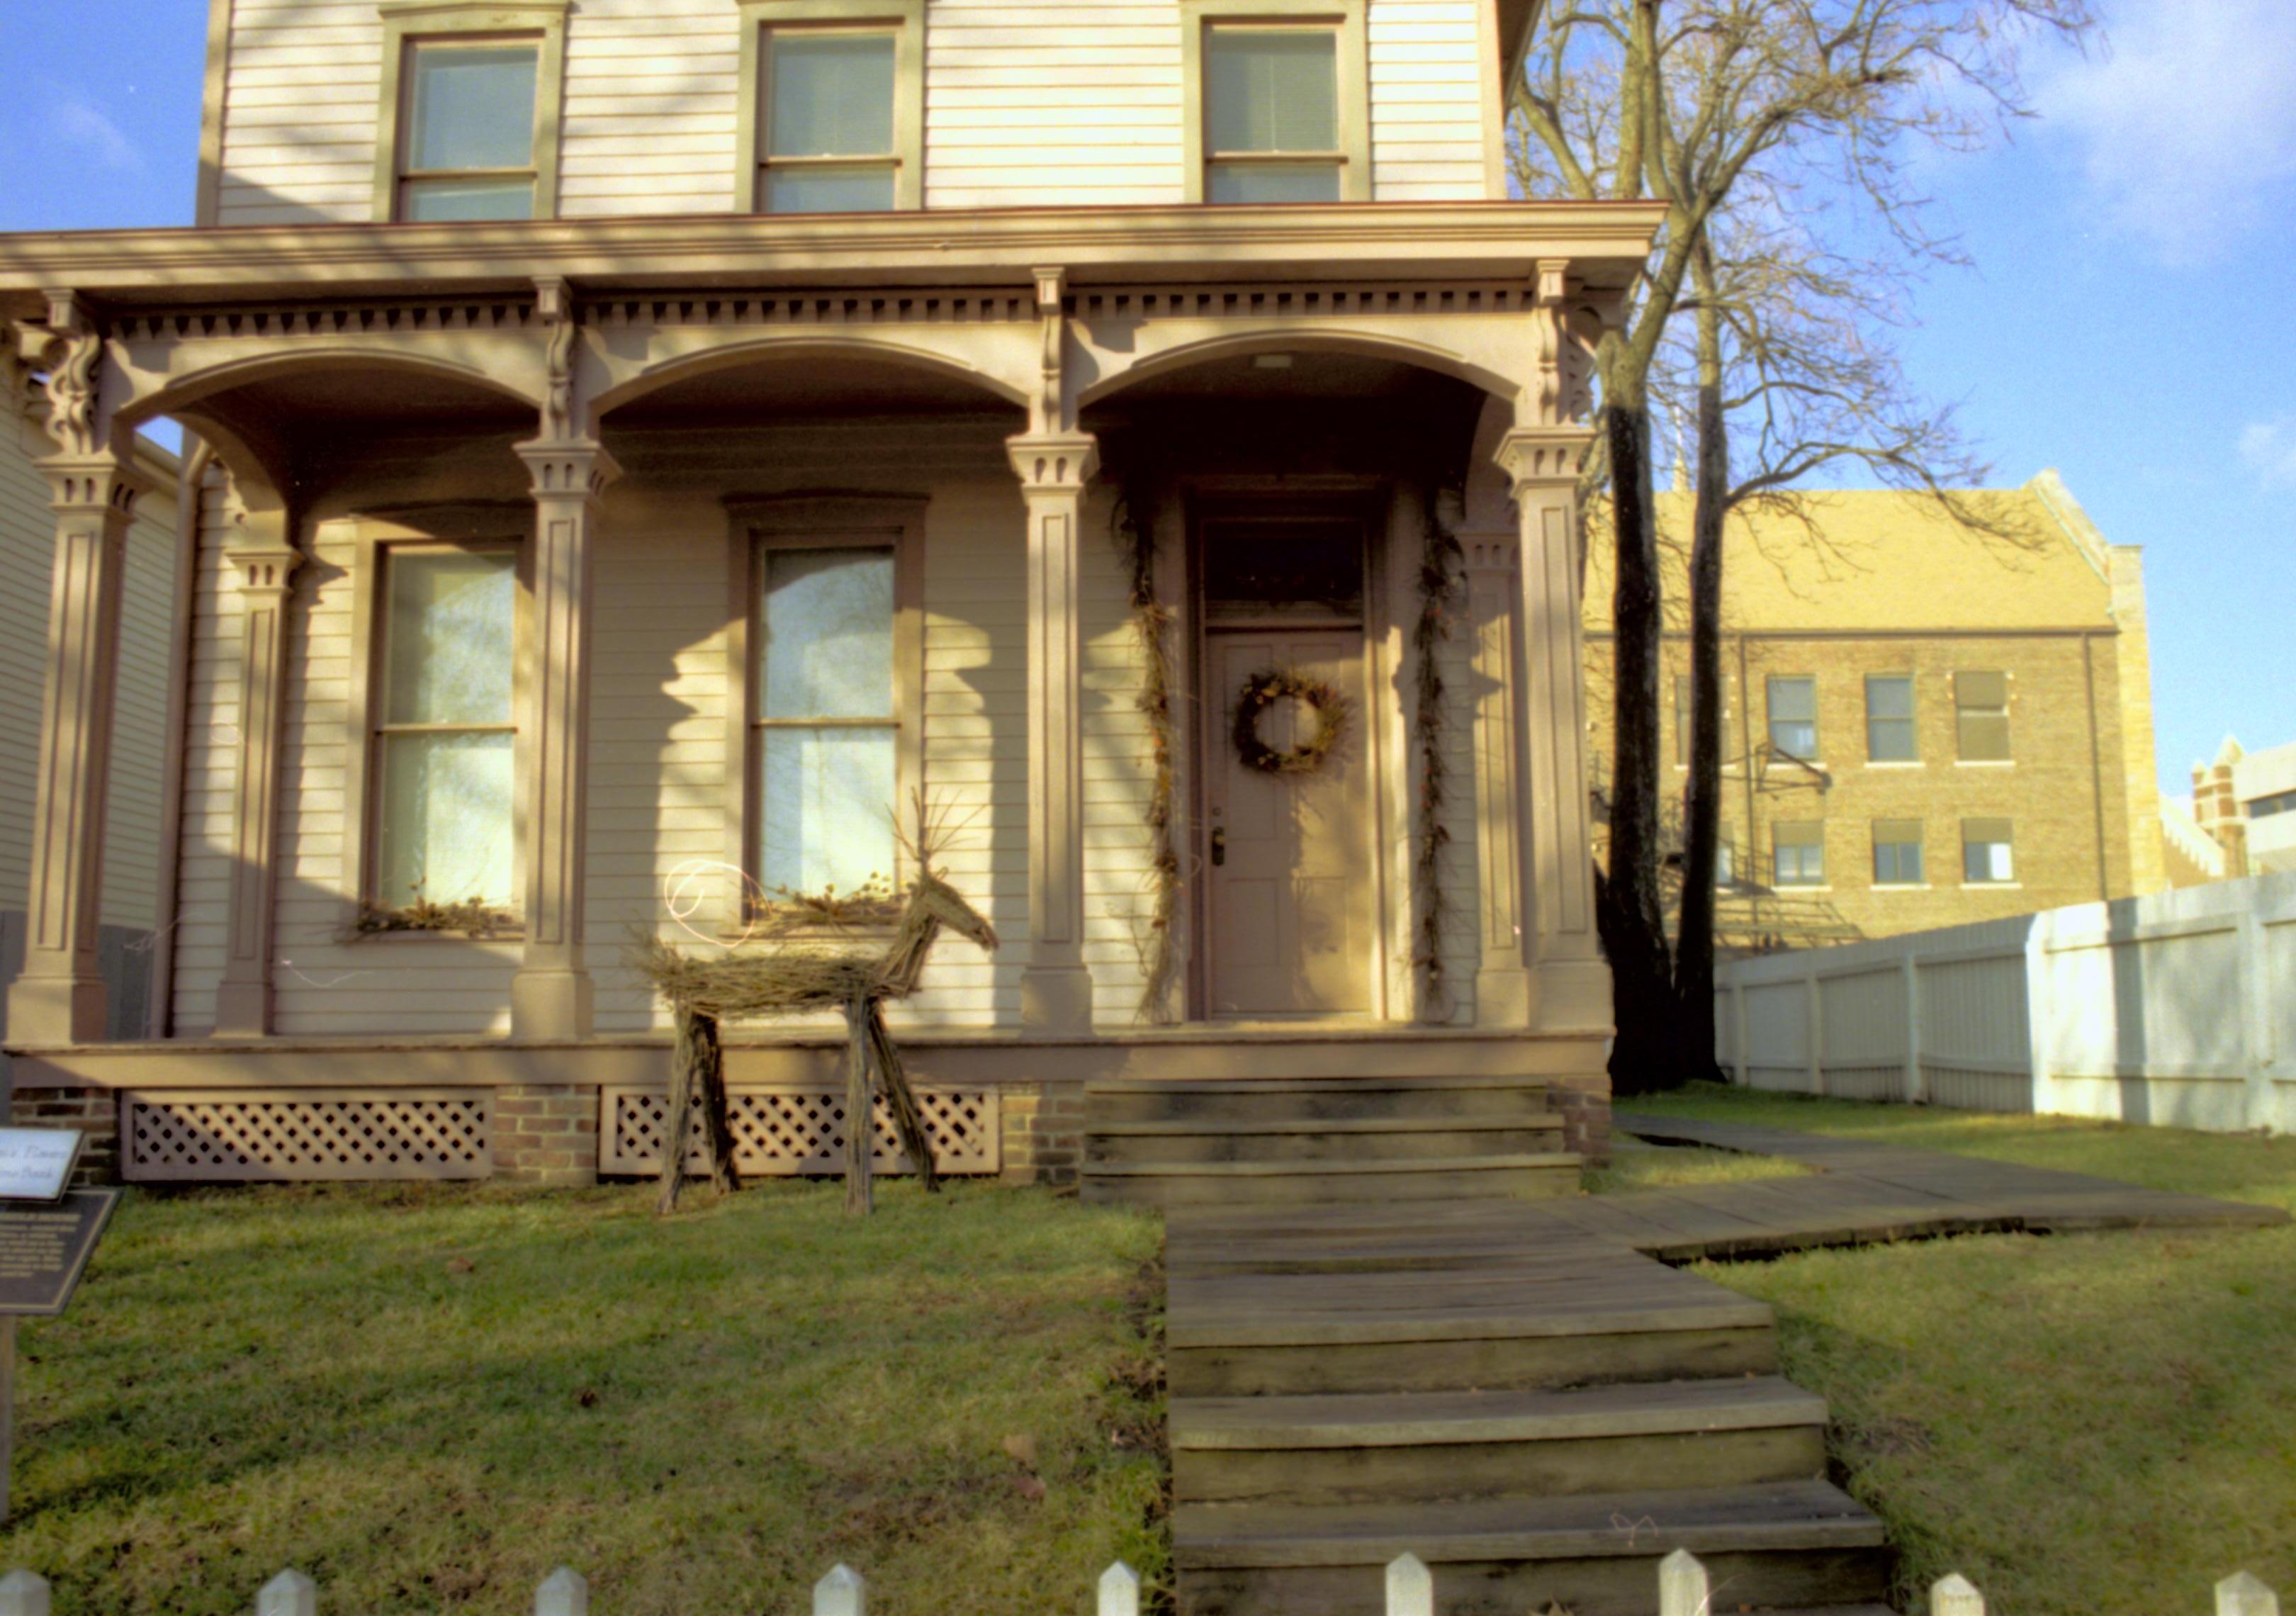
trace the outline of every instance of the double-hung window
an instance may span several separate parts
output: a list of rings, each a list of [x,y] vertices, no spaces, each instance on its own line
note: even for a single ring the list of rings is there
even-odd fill
[[[2014,881],[2012,822],[2008,819],[1979,818],[1962,821],[1964,884],[2003,884]]]
[[[1957,735],[1957,756],[1961,761],[1999,762],[2012,759],[2007,675],[2000,672],[1957,672],[1954,677]]]
[[[1776,887],[1820,886],[1825,882],[1823,822],[1781,822],[1772,825],[1774,882]]]
[[[1866,678],[1866,718],[1869,762],[1917,762],[1919,755],[1915,718],[1914,681],[1908,675],[1869,676]]]
[[[1204,199],[1214,203],[1332,202],[1341,199],[1344,157],[1340,146],[1339,29],[1329,26],[1220,26],[1208,27],[1203,42]]]
[[[1874,864],[1873,877],[1875,885],[1919,886],[1924,882],[1923,822],[1916,820],[1880,820],[1873,824]]]
[[[740,108],[741,176],[734,203],[740,210],[782,214],[850,213],[921,207],[923,0],[742,0],[742,94]]]
[[[1807,676],[1770,676],[1767,681],[1767,707],[1769,739],[1772,748],[1787,757],[1808,762],[1818,757],[1817,709],[1814,677]]]
[[[380,693],[373,706],[376,800],[372,893],[376,907],[395,910],[422,902],[512,910],[516,903],[514,681],[518,586],[516,554],[511,548],[389,547],[384,563]]]
[[[414,222],[505,220],[551,217],[556,211],[561,83],[567,0],[381,0],[383,64],[373,217]]]

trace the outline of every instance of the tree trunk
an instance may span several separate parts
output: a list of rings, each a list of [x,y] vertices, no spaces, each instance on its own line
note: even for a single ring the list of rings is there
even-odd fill
[[[846,1183],[845,1210],[849,1216],[866,1216],[872,1211],[873,1202],[872,1179],[873,1134],[869,1070],[871,1058],[868,1023],[873,1006],[865,995],[856,993],[845,1006],[849,1034],[846,1061],[845,1128]]]
[[[869,1005],[868,1033],[882,1088],[905,1151],[927,1193],[937,1194],[941,1186],[931,1142],[904,1068],[883,1021],[882,1006],[873,1001]]]
[[[1697,295],[1697,440],[1693,544],[1690,560],[1690,748],[1684,802],[1685,844],[1674,980],[1677,1082],[1715,1074],[1714,921],[1721,788],[1721,601],[1724,528],[1730,503],[1727,422],[1723,402],[1722,330],[1710,251],[1702,244],[1694,264]]]
[[[1649,455],[1649,414],[1638,380],[1606,387],[1603,419],[1611,474],[1616,569],[1613,605],[1615,675],[1610,849],[1606,879],[1598,886],[1597,924],[1612,972],[1616,1033],[1610,1067],[1614,1093],[1632,1095],[1667,1086],[1677,1045],[1669,1029],[1675,1001],[1660,886],[1660,677],[1663,624]]]

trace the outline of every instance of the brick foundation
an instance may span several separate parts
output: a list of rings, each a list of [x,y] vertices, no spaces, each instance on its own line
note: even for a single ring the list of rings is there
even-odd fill
[[[12,1090],[11,1123],[22,1128],[78,1128],[86,1136],[73,1177],[74,1185],[106,1185],[119,1181],[119,1097],[112,1089],[63,1087],[24,1087]]]
[[[1000,1090],[1002,1182],[1073,1185],[1077,1180],[1083,1146],[1084,1103],[1080,1083],[1034,1083],[1003,1086]]]
[[[495,1177],[511,1182],[552,1186],[586,1185],[597,1182],[599,1097],[594,1088],[518,1084],[497,1088],[493,1104],[492,1146]]]

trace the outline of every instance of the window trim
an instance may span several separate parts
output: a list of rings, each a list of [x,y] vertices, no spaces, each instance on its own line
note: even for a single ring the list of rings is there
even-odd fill
[[[1805,765],[1818,766],[1822,760],[1824,739],[1820,726],[1821,711],[1817,677],[1813,673],[1765,673],[1764,677],[1764,720],[1766,746],[1778,754]],[[1810,716],[1807,720],[1811,731],[1811,748],[1807,754],[1793,752],[1777,743],[1775,728],[1779,721],[1775,713],[1775,686],[1781,683],[1801,683],[1808,685],[1810,695]],[[1800,724],[1806,720],[1790,718],[1784,721]]]
[[[1866,764],[1876,767],[1913,767],[1923,762],[1919,724],[1918,679],[1912,671],[1893,671],[1866,672],[1863,677]],[[1874,755],[1874,726],[1876,722],[1906,724],[1911,747],[1911,755],[1904,758],[1881,758]],[[1874,710],[1874,688],[1876,683],[1901,682],[1906,691],[1908,712],[1902,719],[1884,717],[1878,719]]]
[[[1925,822],[1918,819],[1879,819],[1869,822],[1870,884],[1877,890],[1918,890],[1930,886]],[[1881,871],[1882,849],[1885,847],[1912,847],[1922,870],[1917,879],[1905,880],[1901,870],[1895,878],[1885,879]],[[1882,833],[1884,826],[1909,826],[1916,833],[1910,842],[1899,837],[1885,841]]]
[[[381,788],[380,716],[388,637],[382,619],[390,605],[384,582],[389,553],[394,549],[508,551],[514,555],[515,596],[512,663],[512,890],[501,903],[517,924],[489,936],[514,941],[524,934],[526,849],[529,828],[528,762],[531,734],[531,549],[524,526],[499,507],[476,504],[424,513],[420,527],[385,518],[348,519],[352,605],[349,689],[346,718],[345,792],[340,874],[351,925],[364,906],[374,902]],[[341,540],[322,530],[313,548],[319,549]],[[422,937],[426,933],[380,933],[391,938]]]
[[[1789,888],[1803,890],[1827,887],[1832,876],[1826,860],[1825,820],[1772,821],[1770,827],[1771,839],[1770,886],[1773,890]],[[1817,871],[1816,880],[1787,882],[1783,876],[1779,854],[1785,846],[1817,849]],[[1779,833],[1788,830],[1800,831],[1806,829],[1815,831],[1814,838],[1807,841],[1783,841]]]
[[[766,30],[782,28],[817,28],[829,31],[857,31],[876,28],[892,30],[895,37],[893,113],[894,212],[922,208],[925,0],[739,0],[741,24],[740,78],[733,207],[735,213],[761,214],[764,210],[766,160],[761,149]]]
[[[921,495],[804,495],[734,496],[723,501],[728,516],[727,550],[729,603],[726,638],[726,864],[742,879],[729,878],[718,923],[730,936],[753,923],[760,910],[751,860],[761,826],[757,780],[758,677],[753,651],[758,635],[759,557],[769,548],[892,547],[894,553],[893,689],[897,814],[922,786],[923,624],[923,537],[927,498]],[[893,878],[898,889],[914,876],[910,852],[897,844]]]
[[[1336,87],[1339,131],[1340,201],[1362,202],[1373,200],[1369,86],[1365,0],[1180,0],[1182,28],[1182,106],[1184,202],[1201,205],[1207,201],[1207,167],[1213,155],[1205,149],[1204,36],[1210,27],[1245,27],[1263,23],[1283,29],[1322,24],[1333,28],[1336,37]]]
[[[2018,885],[2020,860],[2017,855],[2013,817],[1996,816],[1965,816],[1959,821],[1960,842],[1962,852],[1960,885],[1964,888],[1996,890]],[[1996,846],[2008,849],[2010,873],[2004,878],[1972,879],[1969,874],[1969,849],[1973,846]],[[2005,827],[2005,837],[1998,841],[1971,840],[1972,826],[1994,824]]]
[[[2012,676],[2008,669],[1955,669],[1948,677],[1954,707],[1956,764],[1996,767],[2015,763],[2016,758],[2013,714],[2013,694]],[[1997,716],[1996,708],[1964,703],[1961,692],[1964,677],[1997,677],[2001,682],[2001,699],[1997,713],[2001,726],[2003,751],[1998,757],[1974,757],[1968,755],[1965,725],[1972,714],[1982,719]]]
[[[570,0],[383,0],[378,6],[383,34],[373,209],[375,222],[403,222],[399,204],[405,174],[404,68],[411,46],[433,42],[477,45],[488,37],[535,40],[537,45],[534,120],[534,219],[557,217],[565,23]]]

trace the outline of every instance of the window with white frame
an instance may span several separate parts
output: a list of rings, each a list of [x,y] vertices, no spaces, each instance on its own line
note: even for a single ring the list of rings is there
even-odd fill
[[[791,893],[857,892],[874,879],[895,881],[899,776],[896,632],[897,547],[890,543],[822,544],[768,543],[758,553],[754,622],[753,745],[755,830],[749,866],[769,900]]]
[[[1906,675],[1869,675],[1866,680],[1866,716],[1869,762],[1917,762],[1919,755],[1915,726],[1913,678]]]
[[[760,50],[758,209],[769,213],[817,213],[889,210],[896,207],[900,156],[895,141],[898,31],[891,27],[821,28],[767,28]]]
[[[401,70],[400,148],[395,217],[410,221],[526,219],[536,216],[538,176],[537,100],[542,45],[533,38],[479,37],[408,41]]]
[[[2011,882],[2015,879],[2013,847],[2013,823],[2008,819],[1980,818],[1963,820],[1964,880],[1965,884],[1998,884]]]
[[[1807,761],[1818,758],[1817,710],[1814,677],[1809,676],[1769,676],[1767,681],[1767,708],[1769,740],[1774,749],[1788,757]]]
[[[1205,201],[1216,203],[1335,202],[1342,194],[1339,28],[1330,24],[1218,23],[1207,26],[1202,45],[1202,103]]]
[[[514,821],[517,560],[512,549],[390,546],[384,561],[381,697],[374,706],[375,833],[372,894],[377,906],[395,910],[422,902],[511,909],[517,901]]]
[[[1825,881],[1823,822],[1784,822],[1773,825],[1773,855],[1774,885],[1779,887],[1823,885]]]

